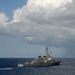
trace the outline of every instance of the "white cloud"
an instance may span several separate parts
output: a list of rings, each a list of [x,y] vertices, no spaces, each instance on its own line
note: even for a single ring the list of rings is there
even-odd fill
[[[3,24],[5,24],[8,20],[8,18],[4,12],[1,12],[0,15],[0,25]]]
[[[51,46],[60,47],[61,47],[61,46],[66,48],[66,45],[71,45],[68,42],[75,40],[75,16],[74,9],[75,11],[74,1],[72,0],[56,0],[58,1],[54,0],[28,0],[27,5],[25,5],[21,8],[19,8],[13,11],[13,19],[10,23],[9,21],[6,28],[7,33],[11,35],[21,36],[22,37],[26,40],[31,43],[35,43],[46,44],[46,43]],[[5,23],[6,23],[8,18],[3,13],[3,17],[2,17],[0,22],[4,24]],[[74,43],[75,45],[75,42]]]
[[[2,10],[4,10],[4,7],[2,7]]]
[[[8,33],[7,28],[8,19],[9,19],[4,12],[1,12],[0,15],[0,34],[4,34]]]

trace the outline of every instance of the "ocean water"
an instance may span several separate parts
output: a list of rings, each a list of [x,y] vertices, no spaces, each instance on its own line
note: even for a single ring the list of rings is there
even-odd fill
[[[59,58],[61,59],[55,59],[57,60],[61,60],[60,66],[56,66],[46,67],[29,67],[19,68],[17,65],[17,63],[22,63],[26,61],[30,61],[34,59],[28,59],[24,58],[26,59],[22,58],[17,58],[19,59],[15,58],[16,59],[12,58],[0,58],[0,75],[75,75],[75,59],[73,58],[64,58],[66,59],[62,58],[63,59]]]

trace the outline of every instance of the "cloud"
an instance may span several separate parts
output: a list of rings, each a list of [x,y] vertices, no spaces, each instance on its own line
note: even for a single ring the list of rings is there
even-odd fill
[[[0,15],[0,25],[3,24],[4,25],[8,20],[8,18],[4,12],[1,12]]]
[[[4,10],[4,7],[2,7],[2,10]]]
[[[6,34],[7,30],[6,32],[8,20],[9,19],[4,12],[1,12],[0,15],[0,34]]]
[[[75,8],[75,1],[71,0],[57,0],[57,3],[56,0],[28,0],[27,4],[25,5],[21,8],[17,8],[17,9],[13,11],[13,20],[9,22],[8,23],[8,18],[4,13],[0,13],[0,14],[2,17],[0,21],[0,27],[2,24],[5,28],[4,29],[5,33],[6,33],[10,35],[23,37],[24,39],[30,43],[39,44],[47,44],[49,46],[60,47],[69,48],[73,48],[71,47],[75,48],[73,45],[75,44],[75,16],[75,12],[74,14]]]

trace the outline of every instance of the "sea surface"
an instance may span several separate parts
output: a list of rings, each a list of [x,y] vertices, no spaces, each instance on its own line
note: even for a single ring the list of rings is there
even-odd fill
[[[61,62],[60,66],[56,66],[46,67],[28,67],[20,68],[16,65],[19,63],[24,63],[26,61],[30,61],[34,59],[26,58],[0,58],[0,75],[75,75],[75,59],[73,58],[65,58],[55,59],[57,60],[61,60]]]

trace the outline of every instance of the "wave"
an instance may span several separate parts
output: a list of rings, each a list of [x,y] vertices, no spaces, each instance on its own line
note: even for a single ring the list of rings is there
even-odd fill
[[[0,68],[0,70],[12,70],[14,68]]]

